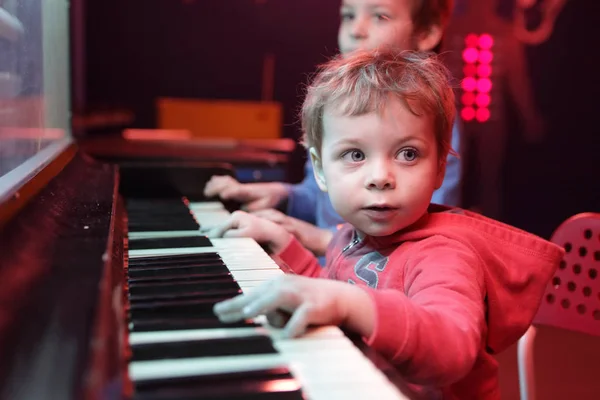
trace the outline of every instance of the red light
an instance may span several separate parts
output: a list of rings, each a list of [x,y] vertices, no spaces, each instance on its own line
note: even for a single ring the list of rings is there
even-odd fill
[[[473,48],[477,46],[479,41],[478,35],[471,33],[472,34],[468,34],[465,38],[465,43],[466,47],[471,47]]]
[[[465,49],[462,54],[463,60],[468,63],[475,63],[480,56],[478,50],[474,49],[476,48],[468,47],[470,48]]]
[[[478,53],[479,62],[483,64],[490,64],[493,59],[493,55],[491,51],[487,50],[483,50]]]
[[[478,91],[483,93],[487,93],[491,91],[492,85],[492,84],[491,80],[487,78],[483,78],[476,81],[476,86]]]
[[[490,95],[486,93],[479,93],[475,98],[475,103],[480,107],[488,107],[491,101]]]
[[[480,122],[486,122],[490,117],[490,113],[489,109],[485,108],[479,108],[476,112],[476,119]]]
[[[477,81],[474,78],[470,77],[466,77],[468,78],[463,79],[461,83],[463,90],[470,92],[474,91],[477,85]]]
[[[466,107],[461,110],[461,116],[463,120],[468,121],[472,121],[475,116],[475,110],[471,107]]]
[[[476,68],[475,64],[466,64],[463,69],[464,76],[467,77],[471,77],[475,76],[477,71],[477,66]]]
[[[491,35],[487,34],[482,34],[479,38],[478,42],[480,49],[490,50],[494,43],[494,41]]]
[[[463,105],[468,106],[472,106],[476,100],[476,99],[475,95],[471,92],[465,92],[461,97],[461,101]]]
[[[486,78],[490,77],[492,70],[491,66],[488,64],[481,64],[477,66],[477,75],[482,78]]]

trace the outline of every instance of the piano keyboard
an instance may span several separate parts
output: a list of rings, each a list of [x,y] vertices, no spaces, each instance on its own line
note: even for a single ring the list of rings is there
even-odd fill
[[[194,398],[203,398],[197,394],[202,393],[209,397],[215,393],[210,383],[220,381],[216,377],[228,376],[236,383],[250,382],[256,387],[259,382],[266,398],[289,399],[303,398],[310,399],[407,399],[399,391],[343,333],[338,327],[330,326],[312,329],[300,338],[286,339],[281,337],[281,331],[268,325],[264,318],[258,318],[248,324],[222,325],[208,323],[207,327],[179,326],[173,329],[166,326],[136,328],[135,314],[140,310],[132,308],[129,341],[134,359],[129,363],[129,375],[138,391],[133,398],[182,398],[183,388],[195,387]],[[176,264],[179,259],[200,270],[200,262],[194,257],[216,257],[222,261],[242,292],[249,292],[262,283],[284,273],[254,240],[246,238],[226,239],[211,239],[208,246],[172,248],[150,248],[136,245],[151,239],[170,238],[192,238],[200,236],[198,229],[167,231],[129,231],[129,248],[130,299],[134,298],[135,279],[152,281],[152,277],[143,277],[135,268],[153,256],[164,261],[174,256],[173,269],[187,268]],[[190,203],[188,208],[201,227],[220,222],[230,214],[218,203]],[[224,343],[225,347],[238,346],[240,354],[218,348]],[[254,351],[260,343],[266,351]],[[246,343],[253,348],[248,351],[242,346]],[[177,392],[179,396],[168,397]]]

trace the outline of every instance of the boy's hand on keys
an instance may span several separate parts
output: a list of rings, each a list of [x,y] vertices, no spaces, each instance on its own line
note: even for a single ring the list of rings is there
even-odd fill
[[[293,236],[281,226],[273,222],[242,211],[236,211],[222,224],[211,227],[208,231],[204,232],[208,238],[225,238],[248,237],[254,239],[259,243],[268,245],[273,253],[277,254],[283,250],[288,244]]]
[[[308,249],[318,256],[325,255],[329,243],[333,235],[331,231],[323,229],[304,221],[288,216],[277,210],[273,209],[254,211],[252,214],[268,220],[278,224],[292,234]]]
[[[212,176],[204,188],[203,192],[206,197],[218,197],[224,200],[233,200],[244,204],[244,209],[251,211],[275,207],[287,196],[287,192],[286,188],[283,184],[275,182],[271,183],[249,183],[243,184],[229,176]]]
[[[363,290],[343,282],[325,279],[318,279],[292,275],[283,275],[258,287],[247,294],[243,294],[228,300],[218,303],[214,307],[214,312],[222,322],[233,322],[244,319],[249,319],[262,315],[266,315],[270,323],[278,327],[284,324],[283,337],[295,337],[303,334],[309,325],[341,325],[347,320],[349,307],[352,307],[349,296],[355,296],[354,289],[363,292]],[[281,317],[287,314],[291,315],[289,319]]]

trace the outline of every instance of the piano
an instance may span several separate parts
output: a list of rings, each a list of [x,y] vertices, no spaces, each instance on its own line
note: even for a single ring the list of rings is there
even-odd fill
[[[214,302],[254,289],[261,283],[283,273],[264,250],[251,239],[208,240],[200,230],[221,220],[239,205],[202,198],[202,186],[214,174],[227,174],[248,179],[269,179],[273,172],[283,173],[288,153],[285,148],[255,147],[242,143],[215,149],[203,143],[165,143],[124,140],[123,135],[77,137],[77,121],[84,104],[84,11],[80,2],[57,1],[17,8],[3,3],[3,11],[35,26],[8,51],[0,45],[0,99],[2,106],[0,113],[0,400],[192,399],[416,399],[399,374],[359,339],[335,327],[316,327],[299,339],[286,340],[262,319],[224,325],[211,313]],[[73,29],[72,42],[69,47],[69,27]]]
[[[264,249],[251,239],[207,239],[200,230],[226,218],[235,206],[178,192],[183,183],[175,181],[168,190],[163,182],[156,182],[170,196],[153,196],[144,188],[123,187],[120,165],[99,162],[78,150],[74,143],[69,148],[2,204],[3,223],[0,233],[0,399],[353,399],[372,398],[401,400],[417,398],[395,369],[358,339],[334,326],[313,327],[300,339],[281,339],[279,331],[260,318],[235,324],[221,324],[211,312],[214,302],[254,289],[262,282],[283,273]],[[227,170],[222,164],[185,166],[200,188],[212,173]],[[155,177],[170,177],[168,172]]]

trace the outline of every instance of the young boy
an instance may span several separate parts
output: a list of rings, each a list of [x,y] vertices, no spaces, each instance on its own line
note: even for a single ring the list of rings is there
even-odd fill
[[[428,52],[438,46],[452,10],[453,0],[343,0],[341,8],[341,23],[339,28],[338,43],[341,54],[346,55],[357,49],[373,49],[379,46],[389,46],[401,50],[415,49]],[[280,224],[297,237],[303,245],[318,255],[323,255],[338,225],[344,222],[334,209],[327,195],[320,191],[315,181],[310,158],[305,165],[305,178],[301,184],[291,185],[277,182],[269,183],[241,184],[229,177],[214,177],[207,184],[204,190],[205,196],[218,196],[224,199],[232,199],[245,203],[247,211],[255,211],[255,214]],[[444,183],[434,194],[432,201],[439,204],[459,206],[460,196],[461,162],[458,157],[449,156]],[[460,152],[460,136],[456,125],[452,137],[452,146],[455,151]],[[272,209],[287,198],[286,215]]]
[[[227,322],[266,314],[272,322],[283,311],[292,314],[283,333],[292,336],[300,335],[309,324],[338,324],[361,335],[366,342],[394,363],[408,380],[424,391],[434,390],[451,399],[499,399],[497,366],[492,354],[501,351],[514,342],[525,332],[539,305],[544,289],[563,255],[560,248],[535,236],[467,211],[429,205],[433,192],[442,184],[455,112],[453,96],[444,67],[435,59],[414,53],[381,52],[359,52],[326,64],[308,90],[302,113],[304,141],[309,150],[318,187],[327,192],[335,209],[348,223],[337,231],[328,249],[326,268],[321,268],[314,256],[279,224],[239,211],[209,234],[214,237],[248,236],[271,246],[273,252],[297,275],[287,275],[249,293],[215,305],[214,310],[221,320]]]

